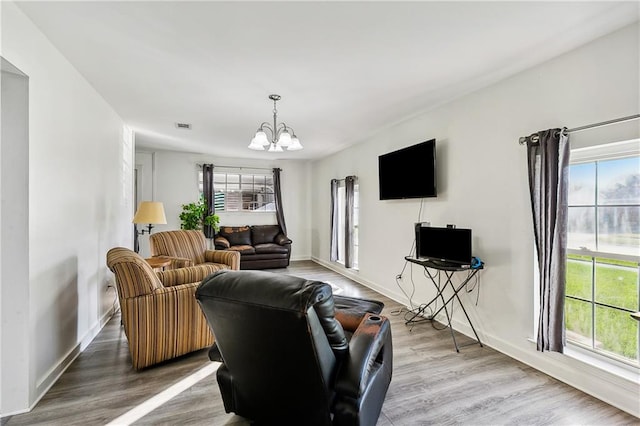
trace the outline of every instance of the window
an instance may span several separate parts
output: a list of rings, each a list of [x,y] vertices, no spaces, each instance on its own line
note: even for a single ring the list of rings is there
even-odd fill
[[[341,263],[345,263],[345,245],[346,241],[345,234],[346,208],[346,197],[345,180],[340,180],[338,184],[338,219],[337,223],[338,235],[338,256],[337,261]],[[354,186],[354,200],[353,223],[353,231],[352,235],[353,241],[353,268],[357,269],[358,265],[359,233],[359,186],[356,182]]]
[[[271,174],[219,173],[214,173],[213,179],[214,195],[214,205],[216,212],[275,212],[275,203],[273,177]],[[203,174],[201,169],[198,174],[199,184],[199,190],[202,195],[203,189]]]
[[[573,150],[569,174],[567,274],[565,312],[566,335],[569,342],[635,366],[640,366],[639,331],[638,322],[630,318],[629,314],[640,310],[639,266],[640,258],[640,155],[638,151],[638,141],[634,141],[635,150],[629,152],[627,143]]]

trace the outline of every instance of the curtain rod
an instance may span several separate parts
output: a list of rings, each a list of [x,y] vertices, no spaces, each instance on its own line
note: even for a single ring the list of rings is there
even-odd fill
[[[237,169],[240,170],[246,169],[255,170],[266,170],[271,171],[274,169],[272,168],[255,167],[237,166],[236,166],[214,165],[214,170],[217,168]],[[204,163],[196,163],[197,168],[198,167],[202,167]]]
[[[628,116],[624,117],[605,121],[597,123],[582,126],[570,129],[566,129],[564,133],[572,133],[587,130],[589,129],[602,127],[613,124],[629,121],[633,120],[640,119],[640,114],[635,114]],[[532,134],[532,135],[519,138],[519,144],[523,145],[527,143],[528,140],[536,141],[538,137],[537,133]]]

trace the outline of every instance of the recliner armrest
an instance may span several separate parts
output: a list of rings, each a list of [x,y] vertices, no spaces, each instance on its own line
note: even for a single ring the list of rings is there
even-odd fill
[[[291,244],[292,242],[292,240],[290,239],[285,235],[281,233],[280,233],[274,238],[274,242],[277,244],[282,245]]]
[[[335,388],[338,394],[358,400],[368,386],[370,374],[375,363],[387,363],[386,367],[391,375],[392,363],[392,347],[390,323],[386,317],[368,313],[364,318],[350,340],[348,354],[343,361],[336,382]]]

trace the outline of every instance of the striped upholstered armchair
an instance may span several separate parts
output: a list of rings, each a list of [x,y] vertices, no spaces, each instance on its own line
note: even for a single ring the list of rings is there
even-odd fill
[[[228,251],[216,250],[208,250],[206,247],[206,240],[202,231],[194,230],[175,230],[171,231],[158,232],[150,235],[150,248],[152,256],[163,256],[172,258],[172,263],[167,269],[183,268],[188,266],[193,267],[206,268],[209,270],[209,274],[221,269],[227,269],[240,270],[240,253],[233,253]]]
[[[155,272],[147,262],[136,253],[126,248],[118,247],[110,250],[107,254],[107,266],[115,274],[116,284],[122,315],[122,322],[129,345],[133,368],[139,369],[201,349],[212,346],[214,340],[206,320],[194,296],[196,289],[200,283],[211,271],[206,268],[189,267],[159,272]],[[232,269],[228,264],[219,269]]]

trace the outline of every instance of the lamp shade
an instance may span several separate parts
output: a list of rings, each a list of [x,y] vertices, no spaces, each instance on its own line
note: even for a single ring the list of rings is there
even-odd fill
[[[165,224],[167,223],[165,214],[162,202],[142,201],[139,206],[135,214],[132,222],[137,224],[141,223],[150,224]]]
[[[262,130],[258,130],[255,135],[254,139],[251,143],[260,144],[264,146],[269,145],[270,142],[269,142],[265,132]]]
[[[283,129],[278,139],[278,145],[282,146],[283,147],[288,147],[291,143],[291,136],[289,132],[285,129]]]
[[[287,149],[289,151],[294,151],[303,149],[303,147],[300,142],[298,138],[294,135],[291,141],[291,143]]]
[[[256,140],[256,138],[253,138],[248,148],[254,150],[264,150],[264,145]]]

